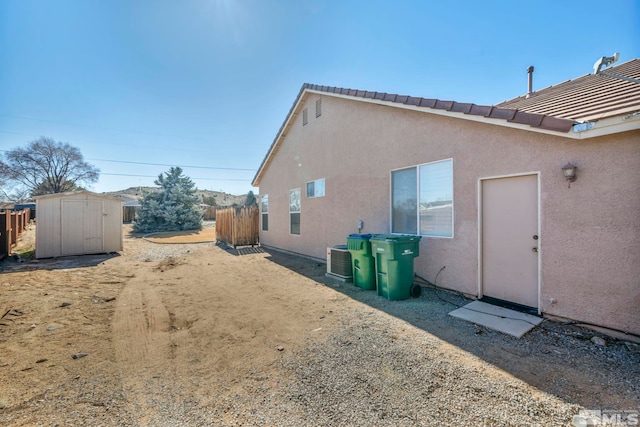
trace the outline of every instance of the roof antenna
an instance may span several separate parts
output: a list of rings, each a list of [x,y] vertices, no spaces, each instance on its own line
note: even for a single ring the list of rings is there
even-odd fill
[[[528,92],[526,96],[526,98],[528,98],[532,96],[534,92],[533,91],[533,78],[534,66],[530,66],[527,68],[528,78]]]
[[[593,67],[594,71],[593,74],[600,76],[605,76],[619,79],[636,83],[640,83],[640,79],[633,78],[613,73],[603,70],[603,67],[608,67],[619,59],[619,53],[615,53],[610,57],[603,56],[597,61],[595,63]]]
[[[599,59],[599,60],[595,62],[593,68],[596,75],[600,74],[603,67],[607,67],[614,63],[618,61],[619,57],[619,53],[614,53],[613,56],[609,57],[604,56]]]

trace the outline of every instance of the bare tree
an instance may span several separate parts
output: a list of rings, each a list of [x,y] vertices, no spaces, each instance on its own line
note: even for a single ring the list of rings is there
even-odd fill
[[[0,181],[14,186],[14,192],[18,192],[22,189],[26,189],[31,196],[54,193],[60,193],[82,189],[82,185],[90,184],[98,181],[99,175],[99,169],[85,161],[79,149],[67,143],[57,142],[50,138],[42,137],[29,143],[26,148],[17,148],[7,151],[0,160]]]

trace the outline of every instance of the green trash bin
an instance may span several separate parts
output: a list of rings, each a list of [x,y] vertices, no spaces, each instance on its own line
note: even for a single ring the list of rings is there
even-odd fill
[[[375,235],[369,234],[350,234],[347,239],[347,248],[351,254],[353,274],[353,283],[360,288],[367,290],[376,290],[375,270],[374,261],[372,254],[370,239]]]
[[[379,235],[371,238],[371,245],[375,264],[377,287],[377,294],[392,300],[401,300],[408,299],[411,295],[411,289],[414,277],[414,258],[419,256],[419,243],[422,236],[404,235]]]

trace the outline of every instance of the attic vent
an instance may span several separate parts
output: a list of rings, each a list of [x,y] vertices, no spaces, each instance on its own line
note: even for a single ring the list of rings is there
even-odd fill
[[[317,99],[319,100],[316,100],[316,118],[321,116],[321,99]]]
[[[345,244],[333,247],[327,247],[327,273],[346,279],[352,279],[353,275],[352,270],[352,264],[351,255]]]
[[[307,108],[304,108],[302,112],[302,122],[303,126],[307,124],[308,124],[308,117]]]

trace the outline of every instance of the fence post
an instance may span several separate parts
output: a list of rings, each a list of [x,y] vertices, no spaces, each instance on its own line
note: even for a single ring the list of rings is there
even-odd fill
[[[2,259],[10,254],[10,224],[9,211],[0,212],[0,259]]]

